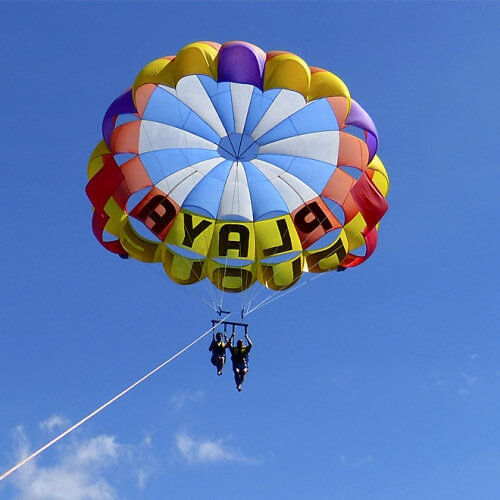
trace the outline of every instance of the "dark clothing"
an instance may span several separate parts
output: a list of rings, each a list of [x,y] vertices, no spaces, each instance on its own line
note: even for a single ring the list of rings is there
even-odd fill
[[[214,357],[215,356],[225,356],[225,352],[228,345],[224,342],[218,342],[217,340],[213,339],[209,347],[209,351],[212,351]]]
[[[248,357],[252,346],[250,345],[240,348],[229,345],[229,348],[232,354],[231,359],[233,363],[233,369],[237,368],[242,369],[248,367]]]

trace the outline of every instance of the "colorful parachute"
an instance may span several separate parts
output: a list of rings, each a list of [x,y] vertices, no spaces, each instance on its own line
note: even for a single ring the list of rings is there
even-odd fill
[[[181,49],[177,55],[155,60],[142,69],[131,88],[114,101],[105,114],[102,127],[103,139],[92,153],[88,168],[89,180],[86,191],[95,209],[92,223],[95,236],[108,251],[147,262],[162,262],[167,275],[178,284],[192,284],[207,278],[220,290],[240,293],[257,281],[273,290],[284,290],[297,282],[303,272],[317,273],[359,265],[371,255],[377,243],[377,225],[387,209],[388,176],[376,153],[378,142],[376,127],[366,112],[352,99],[344,82],[329,71],[309,66],[296,55],[286,52],[266,52],[247,42],[212,43],[199,41]]]

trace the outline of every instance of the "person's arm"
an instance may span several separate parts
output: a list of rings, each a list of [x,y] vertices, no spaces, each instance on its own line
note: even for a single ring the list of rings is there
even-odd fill
[[[212,334],[212,338],[213,337],[209,347],[208,350],[211,351],[213,350],[213,347],[215,340],[214,334]]]
[[[234,331],[229,339],[228,346],[232,353],[233,344],[233,340],[235,336],[235,335]]]
[[[245,333],[245,338],[247,341],[249,347],[249,351],[252,348],[253,344],[247,333]]]

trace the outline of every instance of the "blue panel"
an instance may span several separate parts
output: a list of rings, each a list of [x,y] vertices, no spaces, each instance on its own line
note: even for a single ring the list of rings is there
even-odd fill
[[[218,84],[218,93],[215,95],[210,97],[215,108],[221,120],[228,135],[235,132],[233,109],[232,100],[229,82],[222,82]]]
[[[114,155],[114,159],[118,166],[120,166],[136,156],[136,154],[132,153],[120,153]]]
[[[261,154],[256,157],[260,160],[273,164],[286,171],[287,171],[289,167],[292,162],[296,157],[291,155],[275,154]]]
[[[299,134],[303,134],[328,130],[331,131],[338,131],[338,125],[337,120],[332,108],[327,99],[323,98],[323,99],[316,100],[299,110],[290,117],[290,119]]]
[[[296,177],[309,186],[317,193],[321,193],[334,171],[336,167],[328,163],[302,157],[297,157],[285,155],[277,155],[268,154],[264,155],[259,155],[258,159],[268,162],[277,166],[288,172],[292,175]]]
[[[208,159],[217,158],[221,157],[216,150],[211,150],[195,148],[185,148],[181,150],[183,154],[188,161],[188,165],[192,165]]]
[[[186,105],[173,95],[161,88],[157,88],[153,93],[144,112],[143,119],[148,120],[173,126],[187,131],[211,141],[217,144],[220,139],[217,133]]]
[[[227,177],[232,166],[232,162],[228,161],[224,161],[216,167],[201,180],[192,190],[186,198],[183,204],[183,208],[192,211],[201,215],[205,215],[211,217],[216,218],[225,184]]]
[[[250,135],[260,121],[262,117],[269,108],[276,97],[280,93],[281,89],[272,89],[263,93],[258,89],[254,89],[254,90],[250,104],[244,129],[244,134]]]
[[[126,208],[128,213],[132,212],[134,208],[138,205],[151,190],[151,187],[147,187],[137,192],[132,194],[127,200],[126,204]]]
[[[266,178],[262,172],[250,162],[244,162],[243,165],[245,169],[251,200],[254,220],[259,220],[289,213],[288,209],[283,199],[270,181]]]
[[[260,146],[266,144],[293,136],[316,132],[338,130],[337,120],[329,103],[326,99],[320,99],[309,104],[278,124],[261,137],[258,141]]]
[[[287,118],[271,129],[266,133],[258,139],[259,146],[263,145],[283,139],[294,136],[298,135],[298,132],[289,118]]]
[[[339,204],[332,200],[323,196],[321,196],[321,198],[335,217],[337,218],[341,225],[344,225],[345,221],[345,214],[343,209]]]
[[[207,124],[195,113],[192,110],[184,123],[182,127],[185,130],[192,133],[197,136],[201,137],[210,141],[216,144],[220,141],[220,136]]]
[[[352,177],[357,180],[360,178],[363,172],[358,168],[353,166],[341,166],[339,168]]]
[[[171,149],[167,150],[161,150],[144,153],[139,156],[145,168],[155,185],[157,183],[166,177],[186,167],[204,160],[219,157],[216,151],[201,149]]]
[[[143,119],[171,125],[181,129],[184,122],[191,111],[189,107],[183,103],[175,96],[166,90],[158,87],[152,94],[144,111]]]
[[[307,158],[299,157],[295,157],[289,167],[288,172],[301,180],[316,192],[320,194],[331,177],[336,167],[328,163],[323,162]]]
[[[196,75],[206,92],[209,97],[211,97],[215,95],[219,92],[218,84],[214,79],[207,75]]]

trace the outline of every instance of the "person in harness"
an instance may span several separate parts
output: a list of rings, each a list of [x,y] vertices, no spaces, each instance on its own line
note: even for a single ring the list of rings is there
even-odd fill
[[[247,345],[244,344],[243,340],[239,339],[236,344],[236,346],[233,345],[233,341],[235,336],[234,330],[229,340],[228,346],[230,350],[236,387],[238,391],[242,391],[242,384],[248,371],[248,356],[253,345],[246,331],[245,332],[245,338],[247,342]]]
[[[218,332],[212,339],[212,341],[209,347],[209,351],[212,352],[211,362],[217,369],[217,374],[218,376],[222,375],[222,370],[226,360],[227,337],[224,334],[224,342],[222,333]]]

